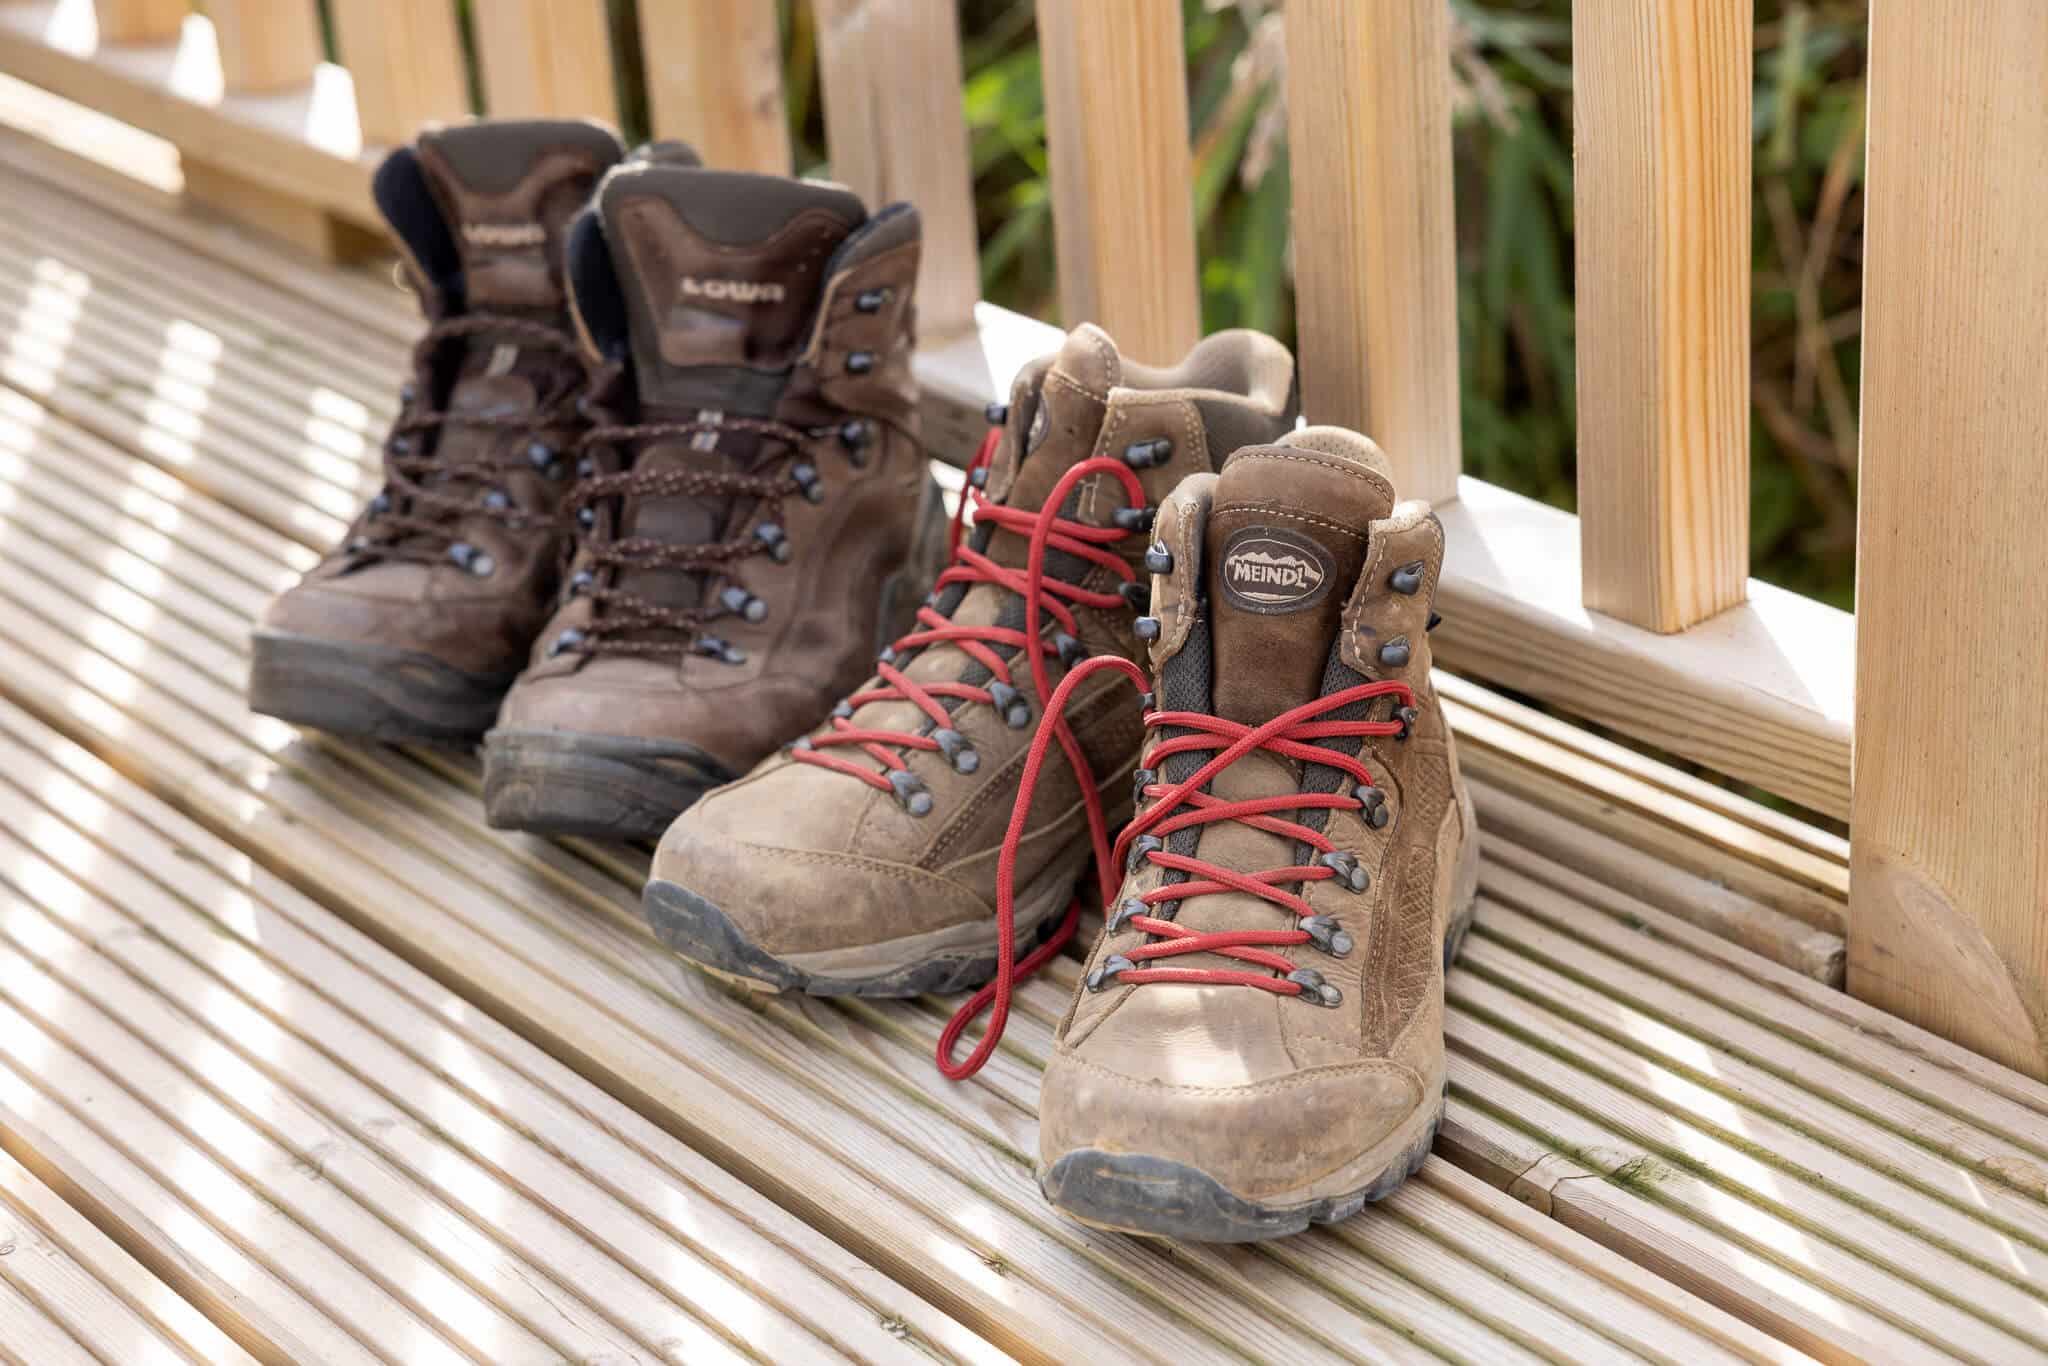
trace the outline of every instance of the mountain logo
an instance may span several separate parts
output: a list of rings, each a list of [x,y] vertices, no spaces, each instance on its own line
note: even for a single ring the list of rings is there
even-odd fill
[[[1264,614],[1278,614],[1303,610],[1319,602],[1329,590],[1333,567],[1328,553],[1312,539],[1287,529],[1256,525],[1235,532],[1225,545],[1219,576],[1223,597],[1238,609]]]

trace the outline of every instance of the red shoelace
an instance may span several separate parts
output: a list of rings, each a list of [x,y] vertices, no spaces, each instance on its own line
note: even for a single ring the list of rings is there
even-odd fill
[[[1112,457],[1093,457],[1074,464],[1052,488],[1036,513],[991,502],[978,488],[967,488],[952,528],[952,563],[936,578],[935,593],[954,585],[994,584],[1020,595],[1025,605],[1023,629],[958,625],[928,603],[917,612],[919,627],[896,640],[876,666],[882,685],[847,697],[842,710],[850,713],[871,702],[909,701],[933,722],[933,734],[857,726],[845,715],[834,715],[829,732],[802,740],[792,752],[793,759],[841,772],[906,801],[914,800],[920,786],[898,756],[902,750],[943,751],[950,747],[939,735],[955,737],[948,759],[958,764],[957,734],[941,697],[1001,708],[1016,685],[1011,663],[993,647],[1009,647],[1025,656],[1037,698],[1066,696],[1052,691],[1050,661],[1065,661],[1061,646],[1040,633],[1047,613],[1070,642],[1080,637],[1074,607],[1125,608],[1123,595],[1086,590],[1045,573],[1046,554],[1055,550],[1112,570],[1125,583],[1137,582],[1137,574],[1109,547],[1134,533],[1122,527],[1096,527],[1060,516],[1060,509],[1077,485],[1093,476],[1106,475],[1121,485],[1129,509],[1145,506],[1144,488],[1128,464]],[[1064,718],[1048,706],[1034,740],[1033,782],[1045,750],[1056,737],[1078,779],[1094,847],[1107,849],[1108,833],[1095,775]],[[993,677],[981,687],[958,681],[917,682],[891,662],[909,650],[949,643],[984,666]],[[1059,928],[1022,963],[1013,965],[1014,925],[1007,900],[999,920],[998,970],[1007,1013],[1007,984],[1013,972],[1027,976],[1059,952],[1078,927],[1080,904],[1076,897]],[[1029,538],[1024,569],[1007,568],[963,542],[961,535],[967,500],[972,499],[975,520]],[[950,1022],[939,1046],[941,1070],[956,1080],[971,1074],[987,1056],[984,1048],[958,1070],[947,1061],[953,1040],[979,1012],[989,989],[984,987]],[[969,471],[987,469],[1001,432],[992,428]],[[879,769],[825,751],[837,747],[854,747],[881,765]],[[1014,860],[1015,839],[1006,844],[1004,869]]]
[[[1252,749],[1337,768],[1365,789],[1378,790],[1363,761],[1312,743],[1338,737],[1399,736],[1405,728],[1403,721],[1333,721],[1318,718],[1357,702],[1390,695],[1413,707],[1414,693],[1404,682],[1386,681],[1359,685],[1310,701],[1256,727],[1201,713],[1147,711],[1145,725],[1187,731],[1155,746],[1147,760],[1154,765],[1172,754],[1219,750],[1180,784],[1150,783],[1139,794],[1153,803],[1130,822],[1112,848],[1098,826],[1090,826],[1104,907],[1114,916],[1124,861],[1135,846],[1156,866],[1185,873],[1191,880],[1159,887],[1134,898],[1147,906],[1236,891],[1258,898],[1301,919],[1314,915],[1306,899],[1284,888],[1341,876],[1337,867],[1321,862],[1248,874],[1166,851],[1158,842],[1178,830],[1232,819],[1308,845],[1320,855],[1336,852],[1324,833],[1278,814],[1311,809],[1363,810],[1369,802],[1354,795],[1298,793],[1238,801],[1222,800],[1198,790]],[[1150,681],[1141,669],[1121,657],[1101,656],[1075,666],[1053,693],[1021,774],[1018,795],[999,859],[997,893],[998,947],[996,979],[978,992],[948,1025],[938,1041],[938,1066],[955,1081],[977,1072],[992,1053],[1006,1026],[1013,987],[1052,956],[1044,945],[1013,969],[1015,862],[1049,740],[1075,690],[1096,672],[1114,669],[1144,692]],[[1155,938],[1121,956],[1132,965],[1116,973],[1118,983],[1172,982],[1241,985],[1292,996],[1310,990],[1289,959],[1270,950],[1307,944],[1316,937],[1301,927],[1198,932],[1149,914],[1133,913],[1123,922]],[[1246,970],[1137,965],[1197,953],[1214,953],[1249,965]],[[967,1023],[992,1004],[990,1024],[970,1056],[956,1064],[950,1056]]]

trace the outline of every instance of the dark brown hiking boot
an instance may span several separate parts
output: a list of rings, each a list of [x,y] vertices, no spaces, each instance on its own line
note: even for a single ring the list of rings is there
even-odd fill
[[[386,484],[356,519],[339,546],[266,609],[254,633],[250,704],[257,711],[326,730],[394,741],[471,744],[488,728],[554,602],[562,546],[556,512],[583,425],[574,408],[585,381],[563,284],[564,245],[570,221],[621,153],[615,137],[591,123],[535,121],[477,123],[427,133],[380,165],[374,188],[428,322],[385,451]]]
[[[1135,632],[1151,508],[1187,473],[1213,470],[1223,451],[1274,438],[1294,424],[1292,357],[1273,339],[1243,331],[1212,336],[1169,371],[1125,362],[1101,330],[1085,325],[1017,379],[976,509],[975,526],[912,631],[884,652],[878,674],[840,705],[827,726],[694,807],[672,827],[655,856],[644,908],[663,939],[693,961],[758,987],[895,997],[972,986],[996,972],[1001,935],[994,911],[998,857],[1022,766],[1052,690],[1091,652],[1136,659],[1144,647]],[[1142,731],[1137,711],[1106,677],[1074,696],[1017,860],[1015,930],[1019,941],[1060,920],[1091,851],[1091,805],[1105,828],[1127,806]]]
[[[825,183],[643,163],[614,171],[573,233],[570,265],[578,321],[597,372],[592,429],[563,507],[576,538],[561,601],[485,744],[486,814],[493,825],[621,838],[655,837],[702,792],[732,779],[809,726],[867,673],[878,642],[913,606],[943,552],[944,511],[918,438],[917,390],[911,373],[920,219],[907,204],[869,215],[856,195]]]
[[[1383,457],[1367,439],[1336,428],[1311,428],[1232,456],[1219,477],[1190,479],[1164,505],[1152,551],[1154,712],[1134,818],[1111,855],[1123,878],[1043,1079],[1040,1184],[1056,1207],[1092,1225],[1210,1242],[1265,1239],[1345,1217],[1389,1192],[1425,1158],[1444,1106],[1443,975],[1470,918],[1478,873],[1473,814],[1430,679],[1429,629],[1444,545],[1441,525],[1423,502],[1396,503]]]

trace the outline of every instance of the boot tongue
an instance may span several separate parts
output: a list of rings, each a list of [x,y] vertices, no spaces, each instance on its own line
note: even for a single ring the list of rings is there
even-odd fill
[[[569,223],[605,173],[622,156],[618,141],[602,127],[578,121],[533,120],[469,124],[421,133],[416,145],[416,157],[452,242],[468,310],[558,316],[565,303],[563,268]],[[412,226],[394,221],[393,226],[404,237]]]
[[[772,413],[804,344],[836,250],[868,217],[859,197],[834,185],[654,161],[629,165],[605,179],[597,208],[624,299],[639,396],[651,415],[681,416],[684,410],[706,409],[764,417]]]
[[[1020,380],[1022,404],[1012,403],[1013,420],[1022,426],[1010,444],[1009,467],[992,473],[992,490],[1006,506],[1036,513],[1070,467],[1092,455],[1104,420],[1109,393],[1121,381],[1121,361],[1114,344],[1100,328],[1085,323],[1072,331],[1048,365]]]
[[[1369,524],[1390,514],[1394,501],[1389,465],[1377,447],[1364,437],[1336,428],[1310,428],[1288,434],[1278,445],[1242,448],[1227,460],[1218,477],[1206,530],[1204,559],[1213,648],[1212,705],[1216,715],[1247,724],[1259,724],[1321,695],[1329,652],[1348,596],[1366,558]]]

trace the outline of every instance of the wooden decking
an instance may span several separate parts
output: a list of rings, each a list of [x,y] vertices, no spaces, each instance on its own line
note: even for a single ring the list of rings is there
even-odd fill
[[[1460,681],[1447,680],[1487,835],[1482,917],[1451,983],[1452,1108],[1436,1161],[1386,1204],[1341,1226],[1257,1249],[1186,1248],[1092,1233],[1052,1215],[1031,1180],[1038,1071],[1077,968],[1067,960],[1024,992],[1003,1051],[970,1085],[944,1083],[928,1061],[949,1004],[764,999],[727,990],[660,953],[635,916],[642,851],[501,834],[481,825],[467,757],[349,746],[252,716],[240,704],[249,616],[335,535],[369,488],[411,317],[383,282],[313,267],[81,172],[23,141],[0,139],[9,192],[0,223],[0,1236],[0,1360],[514,1362],[747,1359],[1789,1360],[2048,1360],[2048,1090],[1840,995],[1842,844]]]

